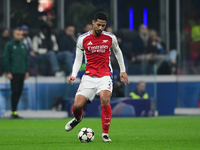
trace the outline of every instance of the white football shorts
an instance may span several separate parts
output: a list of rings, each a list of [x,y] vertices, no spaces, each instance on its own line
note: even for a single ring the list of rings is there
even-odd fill
[[[111,76],[97,77],[87,75],[83,75],[81,81],[81,82],[77,91],[76,95],[81,95],[85,96],[88,100],[92,102],[93,98],[94,100],[95,95],[99,95],[102,90],[107,90],[111,92],[112,94],[113,84]]]

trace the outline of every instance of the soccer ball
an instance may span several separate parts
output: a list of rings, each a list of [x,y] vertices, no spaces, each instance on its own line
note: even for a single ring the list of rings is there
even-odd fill
[[[94,131],[90,128],[85,127],[81,129],[78,134],[78,139],[82,142],[86,142],[84,143],[88,142],[92,142],[93,141],[95,136],[94,135]]]

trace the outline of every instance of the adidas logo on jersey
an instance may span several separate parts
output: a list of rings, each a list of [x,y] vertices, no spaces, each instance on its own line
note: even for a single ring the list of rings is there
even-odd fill
[[[94,44],[90,41],[87,45],[92,45]]]

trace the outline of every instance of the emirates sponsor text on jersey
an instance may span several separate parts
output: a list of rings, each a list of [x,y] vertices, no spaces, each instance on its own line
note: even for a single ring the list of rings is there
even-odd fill
[[[105,53],[106,49],[108,49],[108,45],[97,45],[95,46],[88,46],[88,51],[91,51],[93,53],[97,52],[98,53]]]

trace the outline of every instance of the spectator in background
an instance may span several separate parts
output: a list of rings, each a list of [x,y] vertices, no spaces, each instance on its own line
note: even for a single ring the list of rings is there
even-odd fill
[[[128,95],[131,97],[133,98],[131,99],[148,99],[149,97],[147,92],[145,91],[146,87],[146,83],[143,81],[139,81],[137,84],[136,89]]]
[[[161,38],[158,36],[156,31],[152,29],[150,30],[149,31],[149,40],[147,46],[147,55],[151,55],[150,60],[149,58],[149,63],[156,63],[158,70],[161,69],[165,71],[159,72],[163,73],[161,72],[168,74],[175,74],[176,68],[175,70],[176,64],[177,51],[175,50],[174,49],[169,51],[165,49],[165,46]],[[169,70],[167,73],[166,70]],[[163,64],[165,63],[166,65]],[[162,67],[164,68],[161,68]]]
[[[23,31],[23,41],[26,46],[26,47],[29,51],[33,51],[32,41],[30,37],[29,36],[29,27],[27,25],[23,25],[19,28]]]
[[[106,31],[112,33],[114,33],[114,31],[112,27],[111,26],[107,26],[109,27],[106,27]],[[119,46],[121,45],[122,41],[122,39],[116,35]]]
[[[75,48],[76,44],[75,27],[71,25],[65,28],[65,35],[61,37],[59,41],[58,40],[59,50],[57,57],[59,62],[65,65],[65,74],[68,75],[72,72],[72,68],[74,55],[73,55]]]
[[[91,23],[86,23],[88,24],[85,24],[82,30],[80,31],[82,32],[77,33],[77,36],[81,36],[80,35],[85,33],[91,30],[92,30],[93,27]]]
[[[113,33],[114,32],[112,27],[108,26],[107,26],[105,30],[107,32]]]
[[[3,28],[1,31],[0,42],[0,75],[2,75],[4,71],[3,62],[3,57],[4,47],[7,42],[11,40],[10,34],[8,29],[7,28]]]
[[[23,25],[19,28],[23,31],[23,41],[26,46],[27,50],[28,48],[29,58],[29,65],[30,63],[29,69],[30,75],[36,75],[36,66],[37,56],[33,49],[32,41],[29,35],[29,27],[27,25]]]
[[[58,46],[57,42],[56,37],[55,35],[51,33],[51,30],[49,26],[47,25],[42,25],[40,29],[42,29],[41,30],[37,36],[36,34],[33,38],[33,50],[38,54],[38,58],[40,62],[41,60],[41,64],[39,64],[40,71],[42,72],[42,75],[49,75],[62,76],[62,72],[60,72],[60,69],[58,61],[56,55],[57,50],[58,52]],[[50,66],[45,63],[47,62],[51,64],[50,65],[51,68],[49,69],[46,67]],[[49,71],[50,70],[50,73]]]
[[[129,55],[127,58],[131,59],[133,63],[134,62],[139,62],[144,63],[150,59],[151,59],[152,56],[148,54],[147,56],[146,51],[146,50],[149,38],[149,32],[147,27],[143,25],[140,25],[139,30],[138,36],[134,39],[133,44],[133,50]]]
[[[185,32],[186,30],[186,41],[188,45],[190,52],[191,64],[191,68],[193,73],[199,73],[200,71],[200,69],[198,69],[200,62],[200,17],[196,8],[192,8],[190,12],[191,13],[186,25]]]
[[[16,28],[18,29],[15,29],[13,34],[14,38],[14,40],[12,40],[5,45],[4,55],[4,59],[5,71],[6,69],[8,79],[10,79],[11,83],[11,89],[12,93],[11,98],[12,107],[11,118],[20,118],[22,117],[18,116],[17,110],[17,106],[22,92],[23,91],[24,79],[28,78],[29,77],[28,66],[28,51],[26,48],[26,47],[22,41],[23,37],[23,32],[20,28]]]
[[[88,23],[84,26],[83,33],[89,32],[88,31],[92,30],[92,28],[93,28],[91,23]]]
[[[149,38],[149,31],[147,26],[141,25],[140,25],[138,33],[137,33],[136,37],[133,38],[132,43],[131,50],[130,48],[128,52],[125,52],[125,55],[127,59],[130,66],[135,68],[129,68],[128,73],[133,72],[137,74],[152,74],[153,70],[153,66],[148,64],[149,59],[150,61],[152,56],[151,54],[147,54],[147,46]],[[124,46],[124,42],[123,40],[123,44]]]
[[[166,52],[164,46],[165,46],[163,42],[159,36],[158,36],[156,31],[152,29],[150,30],[149,31],[149,39],[147,45],[147,53],[158,54],[165,54]]]

